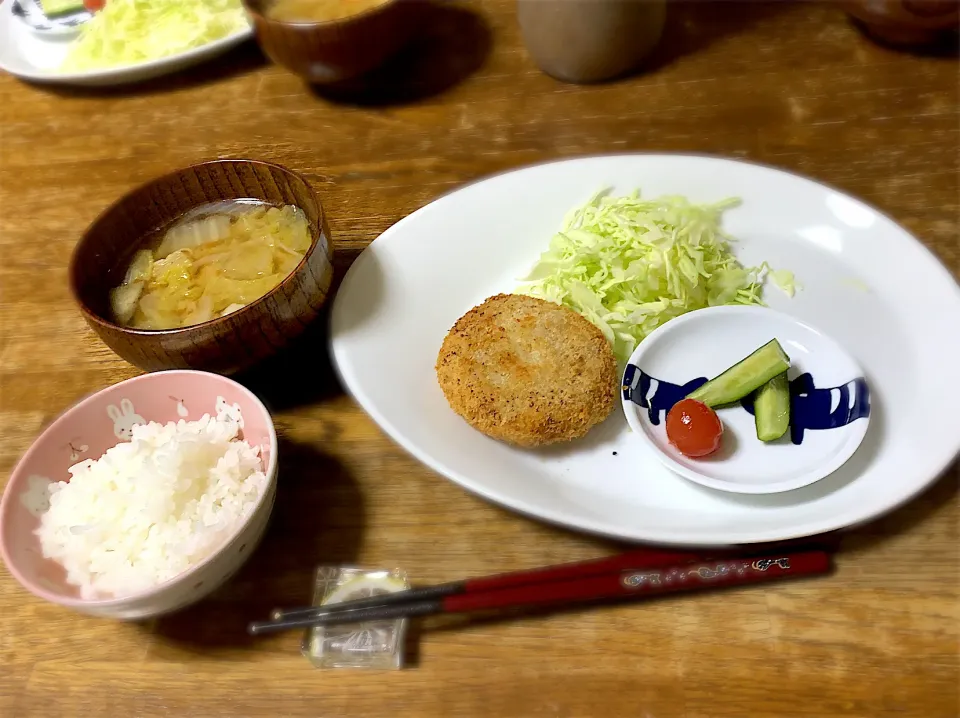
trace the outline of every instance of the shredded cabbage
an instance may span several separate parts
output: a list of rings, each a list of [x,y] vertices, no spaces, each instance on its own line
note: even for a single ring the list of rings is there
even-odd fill
[[[619,362],[626,362],[639,342],[662,324],[689,311],[724,304],[763,305],[762,286],[767,275],[791,297],[796,288],[792,273],[782,270],[773,270],[765,263],[759,267],[744,268],[730,250],[731,239],[720,227],[721,212],[740,203],[735,197],[710,205],[696,205],[679,196],[666,196],[649,200],[641,199],[637,192],[625,197],[610,197],[604,190],[567,215],[560,230],[529,276],[525,278],[519,292],[568,306],[598,326],[611,343]]]
[[[769,270],[769,276],[776,286],[782,290],[788,296],[792,298],[799,286],[795,279],[794,274],[787,270],[777,270],[771,269],[765,262],[762,267]]]
[[[68,53],[61,69],[65,71],[82,71],[140,63],[165,57],[199,47],[247,28],[249,23],[240,0],[108,0],[103,9],[81,27],[81,34]]]

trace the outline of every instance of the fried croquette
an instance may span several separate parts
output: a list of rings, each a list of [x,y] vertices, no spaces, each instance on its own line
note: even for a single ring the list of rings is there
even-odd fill
[[[580,438],[610,414],[616,398],[616,361],[610,344],[597,327],[570,308],[533,297],[501,293],[490,298],[461,317],[447,335],[440,350],[436,366],[439,384],[452,409],[474,428],[491,437],[518,446],[533,447]]]

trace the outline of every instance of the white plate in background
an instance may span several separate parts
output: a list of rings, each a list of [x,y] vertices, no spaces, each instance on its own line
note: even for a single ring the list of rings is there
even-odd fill
[[[168,74],[200,63],[221,54],[253,36],[252,27],[191,50],[160,59],[107,69],[76,72],[64,72],[58,69],[66,56],[70,43],[76,40],[76,35],[39,34],[12,14],[13,2],[2,2],[0,6],[0,69],[27,81],[82,86],[112,86],[135,83]]]

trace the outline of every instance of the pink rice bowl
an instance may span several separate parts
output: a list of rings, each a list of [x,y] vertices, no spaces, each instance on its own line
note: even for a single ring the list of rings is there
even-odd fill
[[[42,432],[11,472],[0,506],[0,555],[12,575],[32,594],[48,601],[94,615],[122,619],[143,619],[171,612],[200,600],[225,582],[247,559],[264,533],[275,499],[277,466],[277,436],[268,410],[252,392],[225,376],[193,370],[174,370],[145,374],[101,390],[70,407]],[[42,498],[47,482],[69,480],[68,468],[85,458],[96,459],[127,436],[131,425],[140,420],[164,423],[184,419],[192,422],[207,414],[213,416],[217,397],[239,406],[244,420],[243,438],[253,446],[260,446],[267,486],[250,516],[223,545],[203,561],[166,582],[147,591],[119,598],[81,599],[79,588],[67,583],[65,570],[56,562],[43,556],[36,532],[43,509]]]

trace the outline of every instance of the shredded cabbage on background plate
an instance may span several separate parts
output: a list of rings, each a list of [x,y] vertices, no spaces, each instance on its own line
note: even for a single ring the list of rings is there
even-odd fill
[[[735,197],[710,205],[696,205],[677,195],[645,200],[637,192],[625,197],[610,197],[605,190],[567,215],[561,229],[522,286],[519,292],[566,305],[598,326],[611,343],[619,363],[626,362],[639,342],[662,324],[689,311],[724,304],[763,305],[762,286],[767,275],[791,297],[796,289],[792,272],[772,269],[765,263],[759,267],[744,268],[730,250],[731,239],[720,227],[721,212],[740,203]]]
[[[170,56],[202,46],[248,28],[249,24],[240,0],[108,0],[103,9],[81,27],[81,34],[68,53],[60,70],[67,71],[85,71],[135,64]]]

